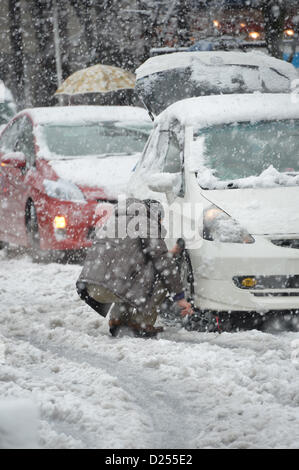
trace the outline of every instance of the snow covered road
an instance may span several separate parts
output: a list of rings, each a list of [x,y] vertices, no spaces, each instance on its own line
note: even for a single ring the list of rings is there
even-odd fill
[[[114,339],[108,335],[107,320],[98,316],[77,297],[75,283],[81,269],[80,265],[33,264],[28,256],[1,251],[0,256],[0,343],[5,353],[0,361],[0,447],[4,445],[5,421],[1,419],[7,403],[27,403],[38,428],[38,445],[42,448],[170,449],[211,448],[299,448],[299,333],[285,333],[273,334],[254,331],[220,335],[189,332],[176,326],[167,328],[159,340],[147,340],[125,337]],[[20,412],[19,429],[23,429],[24,447],[29,420]]]

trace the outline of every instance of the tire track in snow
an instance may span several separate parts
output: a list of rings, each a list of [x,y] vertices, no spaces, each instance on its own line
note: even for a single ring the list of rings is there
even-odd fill
[[[74,354],[74,350],[69,347],[59,345],[58,347],[50,343],[45,344],[36,337],[31,337],[27,339],[23,338],[23,340],[27,341],[34,347],[46,352],[50,352],[53,354],[73,363],[82,364],[87,364],[93,368],[103,371],[117,379],[121,388],[127,392],[141,411],[147,415],[150,432],[150,442],[148,448],[165,449],[170,448],[177,449],[188,448],[188,444],[194,436],[193,431],[194,414],[188,412],[188,408],[184,404],[183,399],[178,390],[170,390],[166,384],[162,384],[153,369],[149,370],[142,369],[138,366],[130,363],[116,360],[112,361],[111,356],[91,353],[82,350],[79,354]],[[65,431],[65,427],[62,426],[57,429]]]

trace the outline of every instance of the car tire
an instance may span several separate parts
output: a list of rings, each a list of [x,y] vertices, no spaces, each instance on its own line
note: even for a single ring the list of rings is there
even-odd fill
[[[217,319],[212,313],[200,311],[201,310],[194,305],[194,278],[192,265],[191,261],[190,256],[186,248],[182,253],[179,260],[180,264],[180,270],[181,280],[184,287],[186,300],[191,304],[194,310],[194,315],[183,318],[182,323],[185,328],[189,331],[208,332],[219,332],[219,327]]]
[[[189,254],[185,248],[180,256],[178,261],[180,273],[181,280],[184,287],[185,296],[186,300],[194,306],[194,279],[192,266]]]
[[[191,303],[192,307],[194,304],[193,298],[194,296],[194,283],[193,272],[190,257],[188,251],[184,249],[176,259],[177,266],[179,271],[182,283],[184,290],[186,300]],[[161,314],[166,322],[183,324],[184,326],[188,322],[187,318],[183,319],[180,314],[180,311],[176,303],[168,298],[164,302],[161,307]]]
[[[5,249],[8,245],[6,242],[0,241],[0,250],[1,250]]]

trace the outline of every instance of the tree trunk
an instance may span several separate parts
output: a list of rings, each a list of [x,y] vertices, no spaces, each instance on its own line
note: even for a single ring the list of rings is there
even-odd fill
[[[119,39],[118,35],[122,33],[118,29],[114,31],[113,30],[119,22],[118,16],[119,4],[119,0],[95,0],[94,4],[95,8],[96,26],[96,43],[95,48],[97,61],[100,63],[117,66],[121,65],[121,60],[117,44],[116,38]]]
[[[94,47],[95,43],[94,35],[94,31],[93,12],[94,14],[93,5],[93,0],[69,0],[74,9],[81,25],[83,28],[85,43],[88,56],[87,65],[94,65],[94,59],[95,51]]]
[[[143,55],[139,60],[144,61],[149,57],[150,53],[150,49],[155,46],[155,47],[160,46],[161,40],[161,32],[160,35],[158,31],[160,27],[162,33],[164,24],[163,22],[164,18],[162,18],[161,13],[161,5],[151,6],[149,9],[147,6],[147,1],[137,0],[137,6],[140,11],[147,11],[150,13],[147,15],[139,14],[139,19],[141,27],[141,39],[143,43]]]
[[[12,63],[14,72],[16,92],[16,96],[15,97],[18,104],[23,108],[24,102],[24,57],[23,42],[21,26],[21,9],[19,0],[9,0],[8,4],[9,12],[9,16],[10,38],[13,56]]]
[[[31,14],[33,22],[37,46],[37,51],[33,78],[35,95],[35,106],[48,106],[54,103],[53,95],[57,88],[56,66],[55,62],[53,28],[53,19],[52,0],[31,0]]]
[[[60,49],[62,64],[62,74],[64,80],[71,74],[70,63],[70,51],[68,23],[68,4],[67,0],[59,0],[59,3],[57,0],[58,10],[58,21],[60,40]]]
[[[177,15],[178,32],[179,44],[181,46],[185,46],[188,41],[189,37],[189,36],[188,14],[190,5],[188,0],[179,0],[178,4]]]
[[[281,59],[283,58],[283,39],[284,27],[287,9],[284,0],[264,0],[262,4],[262,9],[264,16],[265,30],[266,42],[268,51],[271,56]]]

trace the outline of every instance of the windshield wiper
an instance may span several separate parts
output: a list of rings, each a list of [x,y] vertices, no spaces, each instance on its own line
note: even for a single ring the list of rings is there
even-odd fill
[[[283,172],[283,174],[287,174],[286,175],[295,177],[299,175],[299,172],[295,171],[285,171],[287,172]]]
[[[106,158],[116,156],[132,156],[137,154],[141,152],[120,152],[118,153],[111,153],[96,155],[93,157],[98,158]]]
[[[236,183],[232,182],[231,182],[227,184],[226,188],[231,189],[239,189],[239,187]]]
[[[60,160],[64,161],[71,160],[79,158],[90,158],[103,159],[115,156],[121,156],[119,157],[126,156],[132,156],[142,152],[126,152],[120,153],[122,152],[118,153],[110,153],[95,155],[80,155],[64,157],[56,157],[55,160]]]

